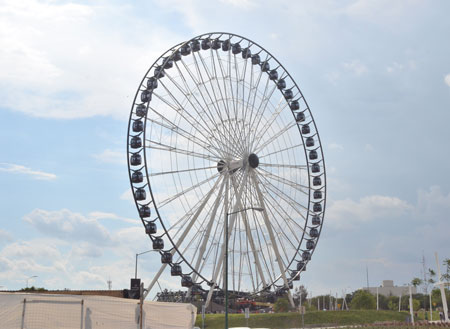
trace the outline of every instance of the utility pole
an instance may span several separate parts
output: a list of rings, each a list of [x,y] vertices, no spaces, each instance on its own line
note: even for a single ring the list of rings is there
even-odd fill
[[[424,253],[422,255],[422,266],[423,276],[424,290],[425,296],[427,293],[427,278],[426,265]]]
[[[376,298],[377,304],[377,312],[379,309],[379,298],[378,285],[376,288],[376,296],[377,300]]]
[[[437,264],[438,276],[439,282],[436,283],[436,285],[438,285],[440,289],[442,301],[443,308],[445,320],[445,322],[448,322],[449,320],[448,313],[448,309],[445,292],[444,286],[445,284],[441,279],[441,275],[439,263],[438,256],[437,252],[435,252],[436,264]]]
[[[366,264],[366,272],[367,286],[367,291],[369,291],[369,276],[368,271],[368,267]]]
[[[410,313],[411,318],[411,322],[414,326],[414,318],[413,307],[413,303],[412,294],[411,285],[409,285],[409,293],[410,297],[409,301]]]

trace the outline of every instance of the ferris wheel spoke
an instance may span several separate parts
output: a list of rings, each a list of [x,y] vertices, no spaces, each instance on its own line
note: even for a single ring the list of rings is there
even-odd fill
[[[267,154],[262,154],[264,155],[259,156],[259,159],[261,159],[268,156],[276,154],[283,152],[299,147],[303,146],[303,143],[302,143],[300,144],[299,144],[288,147],[275,151],[272,152]]]
[[[259,166],[268,167],[285,168],[292,169],[307,170],[307,165],[299,165],[281,164],[261,163],[259,163]]]
[[[216,166],[208,166],[210,167],[194,168],[186,169],[170,171],[158,172],[150,173],[149,176],[151,177],[163,175],[179,174],[179,173],[195,171],[210,169],[216,168]],[[218,176],[220,174],[217,174],[213,176],[212,175],[211,179]]]
[[[303,233],[305,233],[305,228],[303,227],[298,223],[286,212],[285,207],[282,206],[279,201],[274,198],[272,194],[268,193],[267,194],[268,196],[278,208],[279,206],[280,208],[279,212],[277,209],[277,211],[284,220],[289,224],[290,223],[294,225]],[[305,227],[306,225],[306,221],[304,221],[305,223]],[[267,191],[268,191],[266,188],[264,189]]]
[[[250,89],[247,93],[247,102],[245,102],[246,88],[246,77],[248,69],[247,70],[249,60],[245,60],[244,62],[244,66],[242,72],[242,74],[240,78],[238,78],[238,82],[242,80],[241,86],[242,84],[242,108],[245,114],[244,118],[245,117],[247,117],[247,110],[249,105],[249,101],[252,91],[251,87]],[[250,84],[253,78],[253,65],[250,64]],[[248,126],[248,130],[250,130],[252,126]],[[248,145],[246,148],[248,153]],[[247,133],[245,137],[247,140]]]
[[[296,126],[297,125],[296,122],[293,122],[282,129],[274,135],[267,138],[266,142],[265,142],[261,145],[256,144],[255,147],[255,153],[260,151],[275,141],[281,136],[292,128]]]
[[[195,189],[196,189],[219,176],[219,174],[216,174],[184,190],[162,201],[157,205],[161,208],[166,205],[184,195]],[[177,173],[180,172],[179,170]]]
[[[182,79],[183,83],[188,91],[189,95],[193,97],[197,103],[199,108],[201,109],[201,112],[197,111],[197,106],[196,106],[188,99],[192,107],[197,113],[197,115],[202,119],[204,115],[205,116],[213,123],[213,126],[217,126],[218,123],[215,120],[213,114],[212,117],[209,113],[202,105],[195,95],[195,92],[192,91],[187,83],[185,78],[180,69],[177,63],[175,63],[175,65]],[[184,62],[182,62],[185,68],[192,79],[193,79],[198,90],[199,88],[199,84],[192,74],[187,65],[186,66]],[[205,101],[205,106],[208,107],[208,103],[206,102],[204,98],[203,99],[204,103]],[[215,106],[215,104],[212,105]],[[206,122],[205,123],[208,125]]]
[[[255,244],[250,226],[248,221],[246,212],[243,212],[242,217],[246,234],[247,237],[251,247],[253,253],[253,257],[255,261],[257,269],[261,278],[264,287],[268,286],[267,285],[267,281],[266,281],[264,276],[259,258],[258,252],[255,246]],[[237,184],[232,176],[231,180],[233,185],[233,189],[234,191],[237,196],[238,192]],[[241,201],[237,199],[237,206],[238,208],[242,208],[243,206]]]
[[[178,103],[178,107],[167,101],[166,99],[155,92],[152,94],[162,101],[171,108],[187,122],[191,127],[195,128],[196,131],[206,139],[204,140],[212,140],[203,134],[203,131],[207,131],[209,130],[204,128],[198,121],[194,119],[194,123],[187,119],[183,114],[189,112],[183,110],[184,107],[179,104],[172,94],[168,91],[169,95]],[[161,84],[166,90],[167,92],[167,87],[162,83]],[[199,129],[203,127],[203,130]]]
[[[232,62],[232,56],[234,60],[234,66],[237,73],[236,59],[236,55],[234,53],[233,56],[230,50],[228,53],[228,73],[230,86],[230,90],[234,108],[236,118],[238,117],[239,109],[239,83],[238,76],[236,73],[235,78],[235,84],[236,90],[233,89],[233,80],[232,75],[233,77]],[[238,130],[241,130],[240,127],[237,127]],[[245,118],[245,115],[242,117]]]
[[[258,243],[259,249],[261,256],[263,265],[264,263],[264,268],[269,278],[269,282],[273,282],[275,273],[271,270],[273,262],[270,255],[268,247],[270,242],[266,238],[265,230],[264,229],[264,225],[260,224],[258,219],[254,218],[255,226],[255,235]],[[266,257],[269,257],[267,261]],[[264,288],[264,282],[263,285]]]
[[[218,51],[216,49],[215,51],[211,49],[211,54],[212,52],[211,58],[213,65],[215,75],[218,76],[214,57],[214,53],[216,55],[219,68],[221,73],[223,84],[223,93],[218,79],[216,77],[215,81],[216,81],[221,98],[228,100],[227,89],[225,80],[227,79],[226,75],[224,72],[221,59]],[[233,129],[233,133],[231,137],[235,137],[232,142],[235,146],[235,148],[238,153],[242,153],[242,144],[240,140],[239,135],[236,129],[238,128],[234,125],[231,125],[230,129]],[[231,112],[227,102],[224,102],[226,110],[228,114],[228,117],[230,117]],[[239,118],[235,115],[236,120]]]
[[[199,207],[203,207],[204,199],[199,199],[182,217],[170,226],[167,230],[168,232],[172,232],[171,235],[174,239],[175,238],[180,234],[183,232],[184,228],[187,224],[189,219],[201,208]],[[218,182],[218,181],[223,178],[220,177],[212,188],[208,193],[213,193],[217,186]]]
[[[220,271],[222,264],[218,264],[218,260],[220,259],[220,255],[219,255],[221,243],[220,242],[221,238],[219,237],[222,237],[224,233],[224,228],[222,224],[221,226],[219,220],[215,226],[214,234],[213,236],[215,237],[214,241],[209,248],[207,252],[207,259],[212,257],[213,261],[212,266],[212,278],[214,278],[214,273],[216,273],[216,271]],[[222,206],[220,211],[224,211],[224,206]]]
[[[291,187],[305,194],[305,195],[309,195],[310,194],[304,190],[309,190],[309,187],[292,181],[277,175],[265,170],[262,168],[258,168],[258,171],[263,175],[269,178],[274,180]]]
[[[258,76],[256,79],[256,83],[254,83],[254,73],[253,66],[251,66],[250,87],[249,93],[248,94],[247,105],[245,111],[246,117],[248,112],[251,98],[253,99],[252,102],[252,108],[250,109],[254,109],[255,105],[258,88],[262,78],[263,72],[260,68]],[[258,115],[258,112],[254,113],[256,111],[250,111],[249,116],[249,122],[253,123],[254,120],[253,117]],[[266,81],[265,91],[266,91],[268,86],[269,80]],[[264,61],[268,61],[269,57],[267,54],[266,57]],[[249,129],[248,136],[250,136],[250,131]],[[251,123],[250,127],[254,127]]]
[[[219,268],[222,266],[224,256],[225,252],[225,240],[228,240],[233,229],[236,217],[236,212],[239,210],[236,202],[232,209],[232,213],[229,217],[228,226],[228,235],[223,237],[223,240],[220,254],[219,255],[219,259],[217,263]],[[227,183],[227,187],[225,197],[224,218],[228,216],[228,199],[229,183]],[[235,197],[236,200],[240,200],[241,195],[243,190],[245,186],[245,180],[247,176],[246,172],[243,176],[243,181],[237,195]],[[213,278],[213,282],[217,282],[217,277],[219,273],[216,269]]]
[[[188,65],[182,60],[181,61],[184,67],[188,73],[190,77],[194,80],[200,95],[206,107],[210,108],[209,105],[211,105],[220,119],[220,112],[217,107],[217,104],[213,101],[218,99],[215,96],[212,98],[206,86],[206,82],[203,78],[202,74],[196,59],[195,54],[193,54],[194,61],[198,76],[202,82],[197,81],[192,71],[190,70]],[[203,85],[207,94],[211,102],[206,101],[204,94],[200,91],[202,85]],[[225,144],[225,140],[223,134],[221,134],[221,143],[220,145],[222,148],[219,147],[222,151]],[[208,116],[213,123],[215,127],[220,124],[214,120],[214,115]],[[178,69],[178,64],[177,67]]]
[[[155,145],[146,145],[146,148],[174,153],[185,155],[190,157],[199,158],[211,161],[219,161],[221,158],[214,155],[209,155],[196,152],[182,149],[168,145],[160,143],[156,141],[148,139],[146,139],[146,141]]]
[[[174,102],[179,106],[180,111],[178,111],[181,116],[188,122],[192,125],[192,123],[183,116],[182,113],[186,113],[194,122],[202,127],[204,131],[208,131],[209,127],[208,122],[205,121],[204,116],[200,114],[197,110],[197,106],[193,104],[189,96],[194,95],[190,90],[186,91],[167,73],[167,76],[172,84],[182,93],[187,101],[190,105],[193,110],[197,113],[197,115],[206,126],[203,126],[195,117],[191,115],[190,111],[184,111],[185,108],[175,96],[171,93],[169,89],[166,85],[161,82],[161,84],[165,89],[171,97]],[[212,139],[217,143],[219,141],[215,138]],[[204,109],[203,112],[207,112]]]
[[[231,238],[232,238],[231,245],[231,263],[232,283],[232,290],[235,291],[236,289],[235,274],[237,273],[235,269],[236,264],[235,260],[236,256],[236,247],[235,249],[236,243],[236,236],[238,235],[240,228],[240,222],[238,219],[236,227],[232,233]]]
[[[245,261],[244,255],[244,251],[242,243],[242,234],[239,234],[239,242],[238,240],[239,245],[238,249],[239,253],[239,258],[238,271],[239,277],[238,275],[237,286],[237,291],[240,291],[241,286],[242,276],[244,269],[243,265],[244,267],[243,261]],[[239,222],[239,233],[241,230],[240,226],[241,222]]]
[[[180,104],[180,103],[165,84],[161,80],[160,83],[166,91],[170,97],[177,105],[174,105],[166,100],[165,98],[154,92],[152,93],[170,107],[182,118],[193,128],[207,140],[209,138],[202,133],[205,131],[210,131],[208,124],[203,120],[203,117],[199,116],[206,125],[206,127],[202,124],[195,118],[191,114],[189,111],[184,111],[184,106]],[[208,140],[212,140],[221,145],[219,140],[215,136],[211,136]]]
[[[253,66],[251,66],[250,89],[248,96],[246,107],[246,111],[250,109],[249,121],[248,119],[249,125],[249,129],[247,133],[246,139],[247,139],[249,143],[248,148],[250,150],[253,143],[250,139],[251,137],[252,130],[255,129],[255,122],[256,118],[260,115],[261,105],[259,107],[255,107],[257,97],[258,87],[260,83],[262,75],[262,71],[260,71],[259,76],[257,82],[255,86],[253,86]],[[267,79],[264,89],[263,95],[265,94],[269,85],[269,79]],[[251,106],[250,104],[251,101]]]
[[[239,97],[239,93],[241,82],[242,81],[242,85],[244,86],[246,80],[242,80],[241,80],[239,70],[239,63],[238,65],[236,54],[233,54],[235,73],[235,84],[236,90],[235,107],[238,112],[242,112],[242,123],[240,126],[239,131],[239,135],[243,136],[242,135],[242,131],[246,136],[245,131],[246,123],[244,119],[245,118],[247,117],[246,107],[245,100],[245,94],[243,89],[241,97]],[[230,68],[230,78],[231,76],[231,70]],[[240,99],[241,100],[241,104],[239,104]],[[231,64],[231,59],[230,61],[230,66]]]
[[[217,49],[213,54],[215,53],[217,58],[217,62],[219,63],[219,66],[223,80],[225,98],[228,99],[228,95],[227,91],[226,80],[230,80],[230,90],[232,94],[233,87],[232,89],[231,77],[231,73],[230,71],[228,77],[227,75],[224,68],[222,64],[222,60]],[[234,130],[234,136],[236,137],[233,142],[238,146],[240,147],[240,153],[244,152],[244,147],[242,138],[238,138],[242,135],[239,131],[239,126],[237,125],[233,126]],[[234,116],[237,120],[238,119],[237,112],[237,110],[234,102],[232,102],[234,110]],[[228,61],[228,65],[231,69],[230,63],[231,65],[231,62],[229,59]],[[230,110],[228,106],[227,109],[230,114]],[[228,52],[229,57],[230,56],[230,52]],[[214,56],[212,56],[213,61],[214,60]],[[219,83],[217,80],[217,84],[219,85]],[[219,89],[221,93],[221,89]]]
[[[206,246],[209,240],[211,231],[220,203],[222,199],[223,195],[222,195],[225,184],[225,180],[223,180],[216,198],[205,232],[204,236],[203,237],[201,245],[198,250],[200,250],[199,251],[196,263],[194,269],[196,273],[194,275],[193,279],[195,283],[195,281],[197,277],[197,272],[200,266],[200,264],[204,256],[205,250],[206,250]]]
[[[208,192],[200,205],[197,209],[195,213],[190,220],[189,223],[183,232],[178,239],[176,245],[175,243],[175,248],[178,249],[192,228],[196,221],[198,217],[204,208],[217,186],[220,180],[220,179],[215,182],[215,183],[212,189]]]
[[[259,141],[269,128],[273,124],[280,114],[286,107],[289,104],[283,99],[285,98],[281,98],[274,112],[273,112],[271,116],[263,126],[260,130],[259,127],[258,125],[255,129],[255,134],[254,132],[255,137],[251,140],[258,142],[256,141]],[[257,135],[257,133],[258,129],[260,131]]]
[[[158,121],[147,117],[147,121],[166,129],[181,136],[187,140],[207,151],[211,152],[217,159],[221,157],[215,152],[219,151],[215,145],[209,144],[202,140],[196,137],[175,124],[171,121],[166,118],[161,114],[153,109],[153,108],[149,106],[152,112],[159,116],[163,122]]]
[[[247,262],[250,275],[251,284],[252,284],[253,291],[256,291],[257,287],[257,284],[255,284],[254,276],[253,273],[252,264],[250,260],[250,252],[248,243],[248,239],[246,242],[246,256],[245,261]],[[256,263],[255,262],[255,266],[256,267],[257,267]],[[255,272],[258,270],[255,268]]]
[[[257,128],[259,125],[264,116],[265,115],[263,115],[269,103],[272,96],[276,89],[277,89],[275,83],[270,89],[269,87],[270,81],[269,77],[267,77],[266,84],[258,109],[252,121],[251,122],[251,126],[254,127],[254,132],[258,131]],[[253,103],[253,109],[254,107],[255,100],[256,98],[256,94]],[[254,141],[252,141],[252,146],[254,145]]]
[[[230,114],[228,110],[228,107],[223,97],[219,98],[218,98],[216,94],[214,85],[212,81],[215,79],[221,95],[221,91],[220,86],[217,80],[217,77],[213,78],[210,72],[204,59],[199,52],[197,56],[198,56],[208,78],[208,81],[210,85],[214,98],[210,98],[217,101],[221,99],[225,110],[228,121],[231,122],[231,119]],[[224,143],[224,147],[227,147],[226,154],[230,154],[231,150],[234,147],[228,143]],[[198,72],[200,70],[196,56],[197,55],[193,55]],[[216,109],[216,113],[221,120],[223,121],[222,115],[221,111],[217,110]],[[231,129],[231,125],[230,127],[226,127],[228,130],[228,136],[230,136],[234,133],[229,129]],[[205,82],[204,87],[205,85],[205,90],[208,90]],[[215,68],[213,65],[213,69]],[[227,140],[228,138],[224,139]],[[209,91],[208,94],[209,96]]]
[[[279,267],[280,273],[283,279],[285,287],[288,288],[288,298],[291,304],[294,305],[293,299],[289,289],[289,285],[286,276],[285,271],[286,273],[286,268],[281,258],[272,228],[270,222],[267,211],[265,210],[262,213],[267,230],[269,234],[270,239],[272,243],[272,247],[275,253],[275,256]],[[264,198],[258,184],[259,184],[255,175],[250,175],[250,179],[253,180],[254,186],[258,196],[261,206],[265,209],[266,205],[265,206]]]
[[[267,273],[268,279],[269,277],[269,282],[273,282],[274,278],[276,274],[273,266],[274,262],[269,246],[271,242],[266,239],[267,234],[266,225],[261,220],[257,218],[255,212],[253,215],[253,222],[255,225],[255,234],[257,238],[261,257]],[[249,190],[248,197],[252,199],[255,198],[254,203],[260,204],[257,197],[255,196],[256,192],[253,186],[249,185]]]
[[[277,224],[271,227],[276,231],[278,240],[284,254],[284,258],[288,264],[289,262],[289,258],[288,253],[286,249],[286,241],[290,245],[293,250],[296,250],[300,243],[300,240],[297,239],[296,235],[291,226],[289,220],[286,219],[289,217],[284,217],[283,212],[277,208],[282,206],[272,198],[273,203],[269,201],[271,200],[266,199],[271,206],[268,211],[271,212],[274,224]],[[295,244],[287,234],[286,226],[288,228],[293,237],[296,241]],[[285,227],[279,222],[278,218],[280,218],[284,221]],[[281,236],[285,236],[283,240]]]
[[[299,203],[288,195],[282,191],[277,187],[263,175],[258,175],[258,177],[260,177],[264,179],[265,185],[266,188],[279,197],[284,201],[294,210],[304,219],[306,220],[305,216],[299,210],[296,206],[296,205],[300,208],[302,208],[307,211],[309,211],[307,207]]]
[[[272,202],[270,198],[263,199],[266,204],[267,218],[271,218],[274,220],[265,223],[266,227],[268,224],[271,227],[267,227],[267,231],[276,232],[273,240],[269,233],[269,236],[271,239],[270,243],[278,242],[276,246],[280,245],[283,251],[285,251],[284,246],[285,242],[280,238],[280,233],[282,234],[285,230],[285,228],[281,227],[277,219],[277,215],[281,214],[276,210],[277,204]],[[263,197],[263,194],[259,186],[254,186],[259,198]],[[285,258],[281,257],[285,266],[284,260],[288,261],[289,258],[286,253],[284,253],[284,257]],[[285,235],[286,240],[294,246],[287,235]],[[259,183],[258,179],[256,175],[254,175],[255,180]],[[274,213],[274,209],[276,212],[278,213]]]
[[[222,270],[224,254],[228,250],[225,250],[225,241],[229,238],[225,236],[225,230],[222,230],[221,235],[223,236],[223,240],[221,244],[221,247],[217,246],[216,256],[215,260],[219,260],[213,264],[214,265],[212,277],[211,282],[211,287],[207,297],[207,301],[206,303],[208,306],[214,289],[217,282],[218,282],[218,278],[219,274]],[[225,193],[224,197],[224,201],[223,214],[224,218],[227,218],[228,214],[229,190],[229,178],[224,175],[226,183]],[[223,229],[226,225],[224,220]]]

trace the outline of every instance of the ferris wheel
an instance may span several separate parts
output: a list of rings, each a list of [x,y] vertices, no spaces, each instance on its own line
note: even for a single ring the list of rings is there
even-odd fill
[[[223,289],[225,273],[230,279],[229,289],[236,292],[242,291],[253,293],[272,291],[289,291],[306,267],[316,247],[322,228],[326,199],[326,180],[324,158],[318,131],[308,104],[293,78],[274,56],[254,42],[241,36],[228,33],[207,33],[174,46],[159,57],[146,73],[140,84],[133,103],[128,126],[128,169],[135,202],[144,227],[154,249],[160,252],[162,265],[149,288],[154,284],[165,268],[170,267],[171,276],[180,276],[181,285],[190,289],[209,288],[208,304],[214,289]],[[225,255],[229,268],[224,269]]]

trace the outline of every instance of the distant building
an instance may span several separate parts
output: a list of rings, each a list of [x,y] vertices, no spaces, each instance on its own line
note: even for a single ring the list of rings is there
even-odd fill
[[[393,296],[397,296],[397,297],[401,295],[404,296],[409,294],[409,286],[394,286],[393,280],[383,280],[381,286],[377,287],[371,287],[367,288],[367,287],[363,288],[363,290],[367,290],[372,294],[376,294],[378,288],[378,294],[388,296],[386,297]],[[418,292],[417,291],[416,287],[412,286],[411,288],[412,294],[416,294]]]

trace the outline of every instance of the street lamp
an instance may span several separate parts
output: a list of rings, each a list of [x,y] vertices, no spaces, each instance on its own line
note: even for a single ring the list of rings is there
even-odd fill
[[[247,208],[241,209],[230,213],[226,213],[225,222],[225,278],[224,282],[225,288],[225,329],[228,329],[228,275],[228,223],[228,216],[234,214],[249,210],[253,210],[262,212],[265,209],[258,207],[249,207]]]
[[[137,270],[138,256],[151,252],[159,252],[156,250],[148,250],[140,253],[136,253],[135,269],[135,279],[137,279]]]
[[[39,277],[35,275],[34,276],[28,277],[26,280],[26,288],[28,288],[28,281],[31,279]]]

